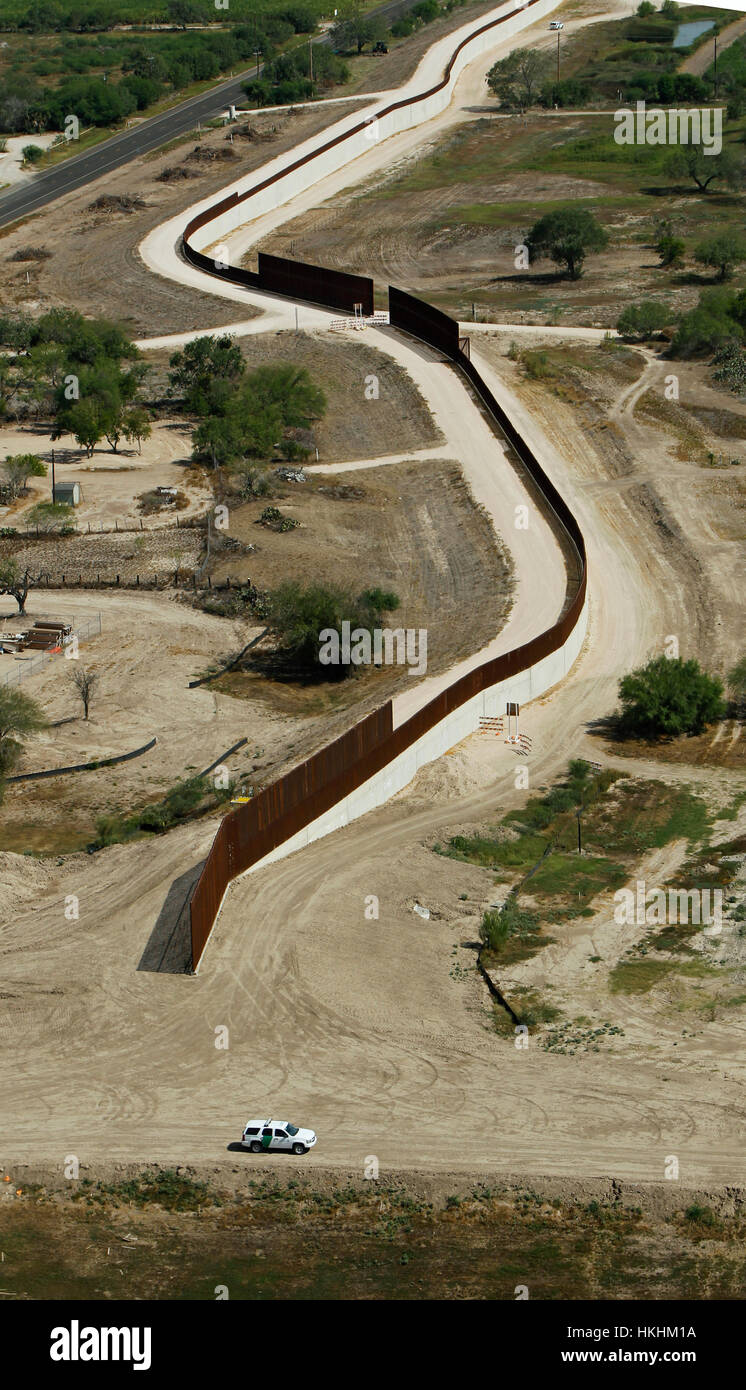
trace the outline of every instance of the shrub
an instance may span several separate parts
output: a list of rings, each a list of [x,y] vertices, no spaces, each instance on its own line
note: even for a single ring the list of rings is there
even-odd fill
[[[671,659],[662,656],[651,659],[646,665],[623,677],[619,684],[619,696],[623,707],[617,725],[622,734],[652,739],[676,736],[684,733],[697,734],[702,732],[708,723],[723,718],[726,712],[722,682],[704,671],[696,660]]]
[[[643,301],[638,304],[630,304],[622,313],[617,324],[617,330],[621,336],[641,339],[648,339],[663,329],[671,319],[671,312],[668,307],[656,301]]]
[[[341,632],[342,621],[349,621],[352,629],[370,630],[380,626],[383,614],[397,607],[399,600],[395,594],[378,588],[367,590],[357,596],[332,586],[312,583],[304,587],[294,580],[281,585],[268,596],[268,626],[276,638],[279,651],[306,675],[315,674],[331,679],[345,678],[355,671],[355,664],[325,664],[321,660],[320,634],[324,631]]]
[[[480,929],[480,936],[484,944],[492,951],[497,952],[507,939],[510,933],[510,926],[508,918],[503,916],[499,909],[491,909],[484,912]]]
[[[276,506],[269,506],[264,508],[258,520],[258,524],[263,525],[276,532],[281,533],[285,533],[299,527],[300,523],[296,520],[292,518],[284,516]]]
[[[665,267],[674,267],[680,264],[683,260],[686,248],[684,240],[667,233],[660,237],[656,245],[656,249],[660,257],[661,265]]]

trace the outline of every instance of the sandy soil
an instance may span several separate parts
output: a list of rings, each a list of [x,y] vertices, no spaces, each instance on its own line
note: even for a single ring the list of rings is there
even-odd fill
[[[335,107],[252,116],[251,125],[261,137],[254,140],[233,139],[234,160],[201,163],[187,158],[197,143],[191,138],[130,164],[54,202],[29,220],[0,231],[0,291],[4,303],[40,312],[60,304],[83,312],[119,320],[135,334],[205,328],[220,321],[221,304],[210,293],[195,295],[147,273],[136,249],[145,232],[199,196],[214,194],[233,176],[258,168],[271,156],[294,148],[297,143],[339,118],[343,108]],[[98,211],[91,206],[101,195],[140,197],[146,205],[129,213]],[[12,263],[7,257],[31,240],[53,254],[42,263]],[[226,151],[225,129],[202,133],[199,148],[203,151]],[[175,165],[188,168],[194,177],[169,183],[160,182],[158,176]],[[353,103],[350,109],[359,112],[361,103]]]
[[[504,744],[474,737],[429,768],[393,802],[329,838],[233,885],[199,976],[169,978],[136,969],[168,894],[210,844],[209,824],[189,826],[153,844],[128,846],[56,866],[9,862],[3,870],[19,897],[2,935],[4,989],[10,997],[1,1026],[15,1065],[0,1081],[10,1153],[61,1164],[70,1151],[93,1163],[135,1158],[220,1164],[249,1112],[283,1111],[319,1130],[319,1149],[302,1161],[308,1167],[359,1168],[367,1154],[377,1154],[384,1171],[421,1168],[622,1177],[659,1183],[669,1154],[681,1160],[681,1185],[738,1181],[743,1166],[742,1069],[733,1037],[718,1056],[682,1039],[674,1055],[639,1014],[639,1046],[629,1054],[556,1056],[534,1045],[520,1052],[492,1033],[483,990],[473,972],[462,980],[453,969],[454,947],[473,938],[485,897],[483,872],[433,855],[423,844],[437,831],[494,817],[526,797],[515,786],[515,754]],[[735,640],[739,575],[723,563],[718,584],[710,583],[715,558],[702,542],[695,503],[689,498],[688,536],[668,518],[649,480],[635,477],[623,444],[638,448],[623,402],[615,422],[625,438],[606,455],[604,434],[565,401],[500,375],[500,394],[580,519],[590,550],[591,628],[585,649],[562,688],[530,706],[525,722],[532,737],[531,786],[542,785],[573,755],[598,756],[587,725],[612,708],[619,674],[679,631],[707,663],[718,662]],[[448,371],[423,354],[410,354],[411,369],[485,467],[488,455]],[[81,897],[79,921],[64,918],[65,893]],[[427,923],[412,912],[415,899],[437,910]],[[365,899],[379,897],[379,919],[365,919]],[[481,348],[478,359],[490,375],[501,369]],[[516,560],[520,580],[531,570],[529,552]],[[229,1047],[216,1048],[216,1029],[228,1027]],[[242,1172],[262,1164],[241,1156]],[[532,614],[541,607],[542,573]]]
[[[80,661],[98,674],[99,683],[87,724],[70,683],[70,664],[61,656],[24,682],[22,689],[40,702],[50,722],[63,721],[29,742],[19,773],[93,760],[138,748],[156,736],[157,747],[142,757],[122,766],[39,783],[16,784],[10,788],[1,811],[4,843],[22,838],[22,824],[30,846],[45,846],[57,831],[64,842],[93,827],[94,816],[119,808],[125,810],[161,794],[180,777],[202,770],[242,736],[249,736],[250,746],[229,763],[230,772],[253,764],[255,747],[280,748],[285,734],[269,709],[249,711],[245,703],[203,687],[189,690],[187,685],[216,657],[241,646],[246,625],[200,612],[164,595],[56,592],[34,594],[27,605],[29,619],[52,613],[78,625],[100,612],[103,632],[80,645]]]
[[[9,1095],[18,1154],[83,1151],[89,1160],[139,1155],[218,1163],[247,1109],[282,1108],[314,1123],[324,1143],[306,1165],[345,1164],[376,1152],[385,1168],[430,1168],[623,1175],[637,1181],[660,1181],[667,1154],[680,1156],[682,1184],[735,1180],[741,1168],[740,1067],[734,1046],[714,1048],[671,1035],[665,1047],[638,1013],[636,1047],[616,1055],[556,1056],[534,1046],[520,1054],[491,1033],[484,993],[475,976],[453,978],[454,947],[474,939],[478,915],[486,903],[483,871],[433,856],[421,843],[437,831],[494,817],[524,798],[514,789],[515,756],[503,744],[473,738],[421,775],[406,794],[347,830],[233,886],[199,977],[173,980],[131,973],[177,866],[206,848],[208,827],[190,827],[153,846],[115,849],[87,864],[85,882],[91,916],[72,929],[62,921],[62,903],[77,875],[70,863],[32,909],[20,912],[6,940],[5,977],[42,1033],[39,1046],[23,1060],[23,1105]],[[530,784],[539,786],[573,755],[599,756],[584,726],[613,703],[616,675],[688,614],[696,620],[702,603],[696,578],[683,590],[676,545],[651,546],[630,490],[604,497],[608,466],[570,407],[532,390],[530,415],[516,402],[545,452],[549,427],[562,439],[563,457],[552,451],[562,484],[582,514],[591,550],[592,627],[585,652],[561,690],[530,707],[526,723],[534,741]],[[54,1005],[28,990],[28,951],[33,953],[35,976],[67,991]],[[84,939],[91,966],[85,990],[74,984],[74,961]],[[78,1119],[71,1124],[53,1098],[76,1088]],[[381,902],[378,922],[364,919],[364,899],[373,892]],[[213,1027],[230,1026],[230,1050],[215,1051]],[[112,1105],[118,1117],[115,1137],[103,1139],[102,1121]],[[411,911],[417,899],[441,914],[425,923]],[[113,1066],[126,1066],[127,1083],[109,1091]],[[135,903],[140,927],[135,943],[128,926]],[[106,919],[94,903],[107,882]],[[84,1010],[89,1026],[84,1042],[75,1022]],[[190,1040],[176,1059],[175,1039]],[[597,1013],[606,1016],[609,1004],[599,997]]]
[[[104,631],[81,649],[81,660],[101,676],[88,725],[78,718],[30,741],[19,772],[63,766],[131,750],[158,736],[158,749],[122,767],[10,788],[0,814],[0,829],[5,845],[66,849],[90,837],[96,816],[153,798],[182,776],[203,768],[240,737],[249,737],[251,747],[228,765],[231,772],[250,770],[252,783],[263,785],[410,682],[400,668],[386,669],[330,689],[287,685],[261,677],[234,675],[192,692],[186,684],[216,659],[238,651],[263,629],[201,613],[165,594],[32,592],[27,619],[52,613],[78,624],[100,611]],[[457,465],[439,458],[366,470],[363,482],[356,475],[352,498],[333,495],[348,478],[344,470],[289,487],[280,510],[301,522],[298,531],[279,535],[256,523],[267,499],[232,508],[230,535],[242,548],[216,556],[213,573],[219,584],[228,576],[266,589],[292,577],[347,584],[355,591],[376,583],[393,588],[401,600],[396,625],[428,629],[428,670],[442,672],[495,636],[511,603],[510,558],[498,548],[488,517],[474,506]],[[203,533],[188,529],[173,531],[79,540],[33,543],[17,557],[75,576],[88,558],[88,573],[164,573],[177,562],[188,567],[197,561]],[[23,689],[39,701],[50,721],[67,718],[76,708],[66,663],[61,657],[24,682]],[[16,657],[0,657],[0,678],[15,670]],[[195,763],[194,731],[204,723],[198,759]],[[151,536],[163,543],[152,555],[146,545]],[[18,617],[7,618],[6,630],[19,628]]]
[[[191,432],[182,420],[154,421],[150,438],[143,442],[141,451],[122,441],[115,454],[105,442],[97,447],[89,460],[70,434],[53,441],[45,427],[0,428],[0,451],[8,455],[24,452],[37,453],[47,465],[47,480],[37,480],[27,496],[20,498],[10,507],[0,507],[0,523],[24,528],[26,514],[38,502],[51,500],[51,455],[54,450],[56,483],[80,482],[81,502],[74,513],[77,526],[114,528],[115,522],[122,524],[143,523],[145,529],[173,525],[173,518],[161,513],[143,516],[137,503],[141,495],[160,486],[176,487],[185,494],[189,504],[179,512],[180,519],[204,513],[213,491],[199,481],[197,472],[189,468],[191,461]]]
[[[0,186],[16,184],[29,181],[33,176],[32,168],[23,168],[23,148],[31,142],[44,149],[49,147],[57,136],[55,132],[34,135],[33,143],[28,135],[8,136],[3,137],[5,148],[0,155]]]

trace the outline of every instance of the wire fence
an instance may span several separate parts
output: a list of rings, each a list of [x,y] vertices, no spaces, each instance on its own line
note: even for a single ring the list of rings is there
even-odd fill
[[[254,587],[250,578],[230,577],[220,580],[213,580],[210,574],[202,576],[200,571],[180,568],[157,573],[129,575],[125,574],[103,575],[99,573],[42,573],[35,578],[34,585],[36,589],[63,590],[82,590],[125,589],[134,590],[145,589],[152,590],[173,587],[204,591],[226,592]]]
[[[0,687],[20,686],[23,681],[38,673],[46,667],[48,663],[61,655],[60,650],[36,652],[33,656],[17,655],[14,666],[4,675],[0,675]],[[101,633],[102,629],[101,613],[73,630],[70,636],[70,641],[76,638],[78,642],[83,642]],[[3,635],[0,631],[0,642]]]
[[[115,517],[113,526],[72,520],[68,523],[57,527],[33,526],[23,529],[9,525],[0,526],[0,537],[10,540],[32,539],[53,541],[75,537],[136,533],[174,529],[180,530],[191,529],[206,530],[207,522],[206,513],[183,518],[176,515],[160,520],[160,524],[145,525],[143,520],[119,522]]]

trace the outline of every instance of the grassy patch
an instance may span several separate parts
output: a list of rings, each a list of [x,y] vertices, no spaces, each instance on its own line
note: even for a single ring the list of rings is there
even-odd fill
[[[583,815],[584,839],[588,847],[602,847],[608,852],[631,856],[655,848],[659,848],[677,839],[685,839],[691,843],[703,840],[711,828],[712,821],[705,802],[685,788],[670,787],[660,782],[629,779],[617,786],[612,797],[605,804],[598,802]]]
[[[721,1216],[715,1207],[695,1200],[669,1221],[621,1202],[551,1199],[530,1188],[517,1192],[482,1182],[455,1192],[436,1204],[409,1193],[404,1185],[377,1181],[333,1190],[292,1180],[250,1182],[240,1194],[211,1194],[203,1205],[170,1208],[165,1222],[159,1201],[131,1202],[102,1194],[102,1201],[77,1203],[63,1197],[40,1201],[35,1192],[5,1205],[3,1219],[3,1288],[14,1298],[214,1300],[216,1281],[228,1285],[233,1301],[464,1299],[514,1301],[517,1284],[528,1284],[533,1300],[602,1299],[736,1299],[741,1296],[746,1245],[746,1225],[741,1217]],[[298,1259],[299,1220],[303,1222],[303,1260]],[[701,1243],[717,1239],[716,1255]]]
[[[610,860],[599,856],[575,855],[551,852],[543,861],[529,882],[532,894],[569,897],[580,910],[599,892],[614,890],[626,881],[627,875],[626,869]]]
[[[609,988],[611,993],[636,994],[649,992],[667,976],[672,975],[698,979],[709,977],[717,974],[717,970],[706,961],[699,958],[683,961],[633,958],[619,961],[609,975]]]
[[[560,1017],[560,1010],[543,998],[537,990],[526,987],[518,987],[513,991],[509,1003],[513,1016],[494,999],[492,1005],[492,1018],[494,1030],[502,1037],[515,1039],[517,1026],[524,1026],[530,1029],[536,1029],[547,1023],[551,1023]]]
[[[611,993],[638,994],[649,992],[653,988],[673,969],[673,962],[656,960],[647,960],[619,961],[610,972],[609,987]]]
[[[115,814],[99,817],[96,823],[96,838],[90,848],[99,849],[138,838],[145,834],[162,834],[179,824],[215,809],[229,800],[233,793],[233,782],[224,788],[217,788],[204,776],[194,776],[177,782],[160,802],[154,803],[128,815]]]
[[[153,1204],[174,1212],[201,1211],[204,1207],[220,1205],[221,1199],[206,1183],[183,1176],[171,1169],[163,1169],[152,1173],[146,1172],[133,1178],[114,1183],[93,1182],[82,1178],[79,1188],[72,1193],[72,1198],[92,1205],[118,1207],[123,1205],[141,1207]]]

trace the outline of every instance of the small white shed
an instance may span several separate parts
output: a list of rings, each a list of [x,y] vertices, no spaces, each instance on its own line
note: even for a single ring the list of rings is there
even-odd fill
[[[75,507],[79,505],[82,496],[80,483],[76,481],[68,482],[55,482],[54,497],[55,502]]]

